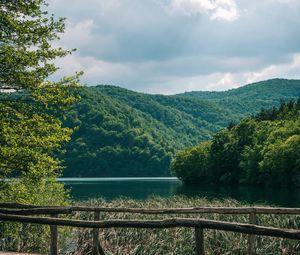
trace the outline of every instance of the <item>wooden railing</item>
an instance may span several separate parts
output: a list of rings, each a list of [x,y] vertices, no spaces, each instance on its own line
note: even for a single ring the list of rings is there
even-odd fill
[[[93,228],[93,255],[103,255],[104,252],[99,242],[99,229],[108,228],[164,228],[187,227],[195,229],[195,254],[200,255],[205,255],[204,236],[204,229],[210,229],[228,231],[239,233],[248,234],[248,254],[252,255],[256,254],[255,235],[277,237],[300,240],[300,230],[286,229],[260,226],[256,225],[256,215],[261,214],[279,214],[300,215],[300,208],[285,208],[263,207],[211,207],[189,208],[168,208],[156,209],[134,208],[118,208],[98,207],[76,206],[39,206],[10,203],[0,203],[0,221],[6,221],[38,224],[49,225],[51,230],[50,255],[58,255],[58,248],[57,241],[58,239],[57,226],[63,226]],[[99,220],[101,212],[127,213],[138,214],[197,214],[201,213],[230,214],[249,214],[249,224],[210,220],[199,218],[170,218],[158,220],[127,220],[123,219],[105,220]],[[89,221],[58,218],[58,214],[67,215],[76,212],[94,212],[94,221]],[[32,217],[27,215],[51,215],[51,217]]]

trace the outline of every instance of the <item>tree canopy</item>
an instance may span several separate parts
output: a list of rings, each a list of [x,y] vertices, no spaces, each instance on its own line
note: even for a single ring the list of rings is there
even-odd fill
[[[60,161],[53,156],[61,148],[62,144],[70,140],[72,129],[62,127],[63,113],[78,97],[76,90],[81,72],[71,77],[64,77],[60,80],[55,82],[50,79],[57,69],[54,60],[65,56],[73,51],[53,47],[53,42],[59,40],[59,34],[64,32],[64,18],[56,18],[46,12],[46,0],[1,0],[0,5],[0,201],[7,201],[38,204],[65,204],[67,195],[63,185],[57,182],[56,178],[61,173]],[[32,250],[44,252],[47,246],[45,234],[48,230],[31,226],[22,232],[22,240],[19,235],[20,229],[19,224],[7,224],[1,223],[0,239],[6,249],[16,249],[20,247],[28,251]],[[5,181],[5,178],[18,177],[18,180]],[[36,234],[32,243],[33,232]],[[8,235],[11,239],[7,239]]]
[[[300,96],[300,81],[286,80],[271,80],[260,83],[246,86],[246,93],[244,87],[232,90],[228,92],[216,92],[218,96],[212,93],[211,97],[205,92],[194,92],[196,97],[189,97],[181,94],[169,96],[140,93],[114,86],[102,85],[91,87],[82,87],[79,92],[82,99],[67,112],[64,124],[75,129],[73,133],[71,142],[66,145],[66,153],[59,157],[65,161],[66,168],[63,173],[68,177],[80,177],[163,176],[170,175],[169,169],[171,159],[176,153],[185,148],[193,146],[212,137],[214,133],[230,124],[238,121],[242,117],[257,113],[263,106],[271,107],[279,105],[281,94],[290,99]],[[265,92],[257,95],[252,99],[246,97],[248,93],[250,98],[256,90]],[[205,98],[198,98],[201,94]]]
[[[61,118],[63,111],[78,98],[74,89],[78,85],[79,73],[72,77],[65,77],[57,82],[50,81],[49,77],[54,74],[57,69],[53,61],[57,58],[64,57],[73,51],[53,47],[52,42],[59,39],[59,34],[64,31],[64,18],[56,19],[44,10],[47,3],[43,0],[32,0],[28,1],[20,0],[11,1],[5,0],[0,2],[0,126],[0,178],[18,176],[23,180],[17,184],[21,185],[22,181],[28,179],[40,180],[47,177],[55,177],[59,172],[59,161],[53,157],[53,152],[60,149],[62,143],[70,140],[71,129],[62,127]],[[0,195],[1,199],[9,199],[3,193],[8,190],[2,189]],[[12,186],[5,183],[1,185]]]
[[[300,99],[297,101],[282,102],[278,108],[274,107],[268,110],[264,110],[252,117],[245,118],[237,124],[230,125],[229,127],[216,133],[209,142],[201,143],[195,147],[188,149],[177,154],[171,165],[173,173],[187,183],[245,184],[282,187],[293,187],[300,186]]]

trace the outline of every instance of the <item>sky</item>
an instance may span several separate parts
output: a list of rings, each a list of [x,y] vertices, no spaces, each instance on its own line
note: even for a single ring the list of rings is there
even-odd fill
[[[83,70],[82,83],[90,86],[100,84],[116,85],[137,91],[149,93],[172,94],[188,91],[211,90],[226,90],[257,81],[276,78],[300,79],[300,0],[137,0],[48,0],[48,11],[54,13],[56,17],[66,17],[66,30],[57,45],[67,48],[74,48],[78,50],[70,56],[56,61],[60,69],[55,76],[69,75],[77,71]]]

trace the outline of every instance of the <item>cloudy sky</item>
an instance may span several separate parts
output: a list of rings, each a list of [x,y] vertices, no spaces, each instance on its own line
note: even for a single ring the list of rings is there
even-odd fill
[[[285,78],[296,79],[300,78],[300,0],[135,0],[48,0],[49,4],[48,10],[58,16],[67,17],[67,25],[65,34],[61,38],[60,45],[69,48],[77,48],[77,52],[63,60],[59,60],[58,64],[61,68],[57,76],[69,74],[81,70],[85,72],[82,82],[88,85],[105,84],[112,84],[141,92],[170,94],[194,90],[224,90],[237,87],[248,83],[271,78]]]

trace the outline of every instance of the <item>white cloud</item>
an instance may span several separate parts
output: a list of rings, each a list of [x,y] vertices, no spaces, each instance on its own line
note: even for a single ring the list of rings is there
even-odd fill
[[[171,94],[192,90],[224,90],[257,81],[272,78],[300,78],[300,46],[299,41],[300,36],[297,32],[299,27],[300,0],[256,0],[252,1],[242,0],[131,0],[49,0],[51,11],[57,16],[67,17],[66,33],[62,35],[62,40],[55,44],[69,49],[77,47],[78,51],[74,55],[57,61],[62,68],[56,76],[68,75],[80,70],[86,71],[81,81],[90,85],[102,83],[119,85],[130,89],[145,92]]]
[[[283,4],[290,3],[294,0],[270,0],[270,2],[280,3]]]
[[[160,82],[154,84],[149,88],[148,92],[151,93],[167,94],[170,95],[180,93],[187,91],[218,91],[226,90],[234,87],[238,87],[238,83],[236,79],[237,78],[234,74],[228,73],[212,73],[214,74],[202,75],[198,75],[186,77],[179,77],[173,76],[165,77],[164,79],[160,79]]]
[[[173,73],[168,74],[165,72],[159,73],[156,69],[158,65],[161,67],[160,63],[153,62],[143,63],[129,63],[123,64],[119,63],[115,63],[99,60],[93,57],[81,57],[76,53],[63,59],[56,60],[56,64],[61,68],[54,77],[61,77],[67,74],[72,74],[76,71],[84,70],[84,75],[81,81],[89,85],[106,84],[111,84],[123,86],[138,91],[144,91],[143,86],[147,87],[147,92],[157,94],[174,94],[186,91],[197,91],[201,90],[210,91],[220,91],[238,87],[247,84],[263,80],[275,78],[284,78],[299,79],[300,77],[298,70],[300,70],[300,53],[294,54],[290,62],[285,64],[271,65],[252,72],[248,71],[215,72],[210,74],[192,74],[184,76]]]
[[[214,90],[212,91],[219,90],[225,90],[229,88],[237,87],[235,78],[234,74],[230,73],[226,73],[224,74],[220,74],[223,76],[216,82],[215,82],[208,84],[207,89],[208,90]]]
[[[92,30],[94,25],[94,21],[91,19],[86,19],[88,20],[83,20],[79,22],[75,23],[71,22],[67,22],[65,32],[61,38],[60,43],[59,41],[60,44],[70,46],[68,45],[73,45],[72,47],[83,47],[91,42],[93,37],[92,36]]]
[[[236,20],[239,16],[237,6],[234,0],[172,0],[169,7],[172,11],[182,13],[190,16],[194,15],[205,14],[209,15],[211,20],[219,20],[232,21]]]
[[[245,73],[247,83],[252,83],[257,81],[264,80],[272,78],[283,78],[288,77],[294,79],[299,79],[300,77],[299,73],[300,67],[300,53],[296,53],[298,54],[294,54],[291,62],[286,64],[272,65],[269,66],[259,71],[255,72]]]
[[[117,83],[121,84],[122,80],[120,78],[128,75],[131,71],[124,65],[116,63],[112,63],[100,60],[93,57],[82,57],[76,53],[66,57],[62,59],[56,59],[55,64],[60,68],[53,78],[54,79],[61,77],[65,75],[71,75],[78,71],[84,71],[84,74],[81,80],[83,83],[87,83],[88,85],[107,84],[117,84]]]
[[[271,65],[254,72],[249,72],[245,71],[239,72],[218,72],[210,74],[204,75],[198,75],[182,77],[175,76],[171,76],[165,77],[158,82],[152,84],[148,91],[151,93],[174,94],[179,93],[186,91],[222,91],[242,86],[246,84],[268,79],[279,78],[300,79],[300,73],[299,75],[300,65],[300,53],[298,53],[293,55],[291,62],[285,64]]]

